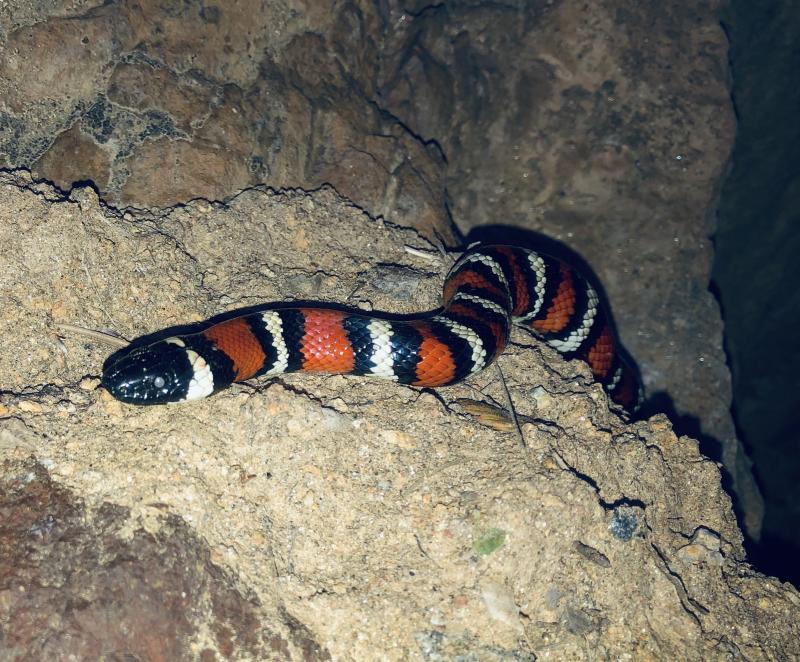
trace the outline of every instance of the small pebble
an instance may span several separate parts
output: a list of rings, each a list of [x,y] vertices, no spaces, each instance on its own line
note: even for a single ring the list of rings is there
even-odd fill
[[[577,540],[573,541],[573,547],[580,555],[601,567],[608,567],[611,565],[609,560],[603,553],[596,549]]]
[[[676,556],[683,562],[695,564],[703,563],[707,563],[711,565],[722,565],[724,558],[720,550],[721,545],[719,537],[716,533],[704,527],[699,527],[692,536],[690,543],[679,549]]]
[[[387,442],[396,445],[401,448],[408,449],[412,449],[417,447],[417,442],[412,436],[404,432],[396,430],[384,430],[380,432],[381,437]]]
[[[627,541],[632,539],[639,525],[639,518],[637,515],[637,509],[620,507],[616,509],[609,527],[610,533],[620,540]]]
[[[326,404],[331,407],[336,411],[340,413],[344,413],[349,411],[349,407],[347,403],[341,398],[338,397],[331,400]]]
[[[495,620],[516,628],[522,627],[519,621],[519,611],[512,595],[506,587],[494,582],[486,581],[481,588],[481,595],[490,617]]]
[[[79,388],[85,391],[93,391],[98,387],[100,383],[100,379],[96,378],[86,377],[79,382]]]

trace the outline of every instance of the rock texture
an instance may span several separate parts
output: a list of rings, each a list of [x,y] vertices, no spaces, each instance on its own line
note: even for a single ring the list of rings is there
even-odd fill
[[[728,84],[727,41],[716,15],[717,3],[608,3],[546,2],[464,2],[423,6],[397,23],[382,71],[381,102],[424,139],[436,138],[448,159],[446,184],[454,221],[464,233],[490,223],[530,229],[567,243],[589,261],[610,296],[624,343],[636,358],[656,411],[665,411],[705,442],[704,450],[723,460],[741,501],[749,534],[757,538],[764,509],[731,418],[731,381],[722,344],[722,323],[717,303],[709,288],[717,193],[733,142],[735,122]]]
[[[31,460],[5,460],[0,481],[0,498],[3,504],[3,521],[0,525],[2,576],[0,580],[0,638],[6,659],[107,659],[111,653],[122,659],[159,660],[238,658],[264,659],[300,653],[306,659],[331,659],[300,624],[281,609],[265,610],[254,595],[242,595],[230,573],[214,563],[206,542],[199,540],[182,519],[165,512],[156,527],[144,528],[131,519],[131,510],[108,503],[89,511],[77,496],[52,481],[43,466]],[[270,626],[264,623],[269,612]]]
[[[14,13],[0,23],[0,151],[8,165],[33,167],[36,173],[66,189],[78,181],[92,180],[105,198],[117,204],[141,207],[167,205],[195,198],[224,199],[251,184],[266,182],[273,186],[315,188],[328,183],[360,205],[399,223],[438,232],[447,242],[454,239],[444,211],[441,154],[423,144],[371,102],[370,81],[375,78],[377,42],[385,30],[385,19],[368,3],[344,3],[337,11],[248,0],[209,5],[203,2],[165,3],[154,0],[110,2],[54,2],[47,12]]]
[[[311,194],[249,190],[224,205],[197,201],[156,215],[121,213],[100,203],[92,188],[78,188],[68,197],[19,173],[3,173],[0,239],[0,374],[4,376],[0,401],[0,644],[12,659],[105,655],[143,659],[484,659],[597,658],[789,659],[800,655],[800,597],[794,588],[754,572],[744,560],[740,534],[716,464],[700,455],[696,440],[676,436],[663,416],[626,426],[580,362],[565,363],[549,349],[521,335],[499,361],[521,422],[523,443],[503,419],[504,390],[492,368],[462,385],[430,392],[362,378],[293,375],[241,385],[193,405],[149,408],[125,407],[98,388],[100,365],[111,350],[64,324],[134,336],[258,301],[315,298],[404,313],[435,305],[447,263],[416,233],[373,220],[327,189]]]
[[[0,157],[9,166],[24,166],[67,191],[73,182],[92,180],[104,198],[118,206],[156,207],[194,199],[224,200],[251,184],[312,189],[328,183],[368,212],[455,244],[458,234],[449,221],[446,197],[461,232],[496,223],[539,231],[569,244],[588,260],[607,288],[624,340],[641,367],[655,411],[665,411],[704,442],[704,450],[724,461],[752,537],[759,537],[762,504],[730,418],[730,379],[721,347],[719,306],[708,291],[715,194],[732,143],[734,120],[728,92],[727,45],[715,14],[718,2],[662,3],[539,1],[437,3],[355,0],[337,3],[334,11],[320,3],[241,0],[214,5],[198,0],[177,4],[152,0],[53,2],[44,4],[20,2],[0,17]]]

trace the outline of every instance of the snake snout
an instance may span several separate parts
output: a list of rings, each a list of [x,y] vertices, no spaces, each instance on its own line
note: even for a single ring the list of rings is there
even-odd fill
[[[160,341],[149,346],[137,348],[106,367],[101,380],[102,386],[115,398],[126,403],[144,405],[177,402],[186,399],[186,379],[181,377],[186,371],[186,353],[183,348],[164,341]]]

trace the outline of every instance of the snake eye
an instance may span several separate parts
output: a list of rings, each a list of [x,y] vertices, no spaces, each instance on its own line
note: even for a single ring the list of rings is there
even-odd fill
[[[103,385],[112,395],[123,402],[150,405],[181,401],[185,399],[194,370],[188,358],[188,351],[185,347],[161,341],[148,345],[144,345],[129,349],[104,366]]]

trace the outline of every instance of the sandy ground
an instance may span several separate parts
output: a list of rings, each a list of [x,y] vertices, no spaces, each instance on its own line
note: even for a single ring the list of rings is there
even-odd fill
[[[0,527],[0,638],[12,658],[93,654],[110,648],[146,659],[167,659],[164,649],[189,659],[455,659],[665,659],[786,659],[799,654],[800,599],[793,588],[757,574],[744,562],[740,534],[716,464],[703,458],[694,439],[676,437],[663,416],[626,426],[581,362],[566,362],[536,340],[520,334],[499,363],[521,421],[522,437],[502,420],[506,397],[495,367],[461,385],[430,392],[359,377],[295,375],[238,385],[212,398],[185,406],[138,408],[117,403],[98,386],[103,361],[112,349],[64,328],[64,323],[131,337],[255,303],[294,300],[336,301],[362,310],[413,312],[436,307],[448,260],[415,232],[372,219],[331,192],[247,190],[226,204],[197,201],[155,214],[121,213],[102,204],[92,189],[77,189],[68,197],[20,172],[3,172],[0,236],[0,439],[6,524]],[[114,624],[99,632],[97,618]]]

